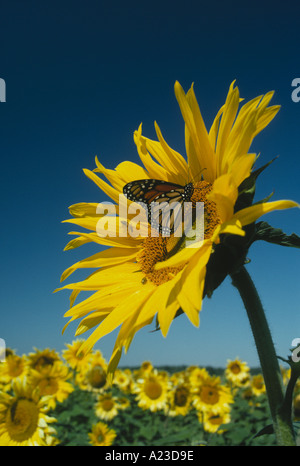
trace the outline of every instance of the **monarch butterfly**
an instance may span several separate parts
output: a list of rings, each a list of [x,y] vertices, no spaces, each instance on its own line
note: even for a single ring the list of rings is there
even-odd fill
[[[145,204],[148,212],[148,222],[163,235],[168,235],[174,232],[178,226],[178,222],[182,222],[182,207],[184,203],[190,201],[194,191],[193,183],[191,182],[183,186],[162,180],[150,179],[143,179],[127,183],[123,189],[123,194],[130,200],[134,202],[141,202]],[[174,202],[175,207],[170,214],[170,208]]]

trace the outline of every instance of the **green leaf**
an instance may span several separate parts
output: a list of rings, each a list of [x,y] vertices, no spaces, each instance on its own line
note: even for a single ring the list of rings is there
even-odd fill
[[[171,446],[178,443],[183,443],[188,442],[191,440],[191,436],[192,432],[191,433],[191,428],[188,426],[187,428],[183,429],[182,428],[179,432],[175,432],[160,438],[153,442],[153,446],[160,445],[167,446]]]
[[[266,434],[273,434],[274,432],[273,424],[270,424],[264,427],[252,437],[255,438],[256,438]]]
[[[250,431],[249,433],[249,429],[248,425],[247,427],[240,426],[237,428],[232,430],[227,433],[227,436],[231,441],[233,445],[238,445],[244,443],[249,437]],[[224,427],[227,426],[226,424]]]
[[[258,177],[270,164],[274,162],[278,157],[276,157],[258,169],[252,172],[241,184],[238,189],[239,191],[239,195],[235,205],[235,212],[236,212],[244,208],[248,207],[252,204],[255,193],[256,181]]]
[[[273,227],[266,222],[263,221],[256,224],[256,231],[253,238],[253,241],[259,240],[263,240],[272,243],[283,246],[298,248],[300,248],[300,237],[294,233],[290,235],[285,234],[281,229]]]

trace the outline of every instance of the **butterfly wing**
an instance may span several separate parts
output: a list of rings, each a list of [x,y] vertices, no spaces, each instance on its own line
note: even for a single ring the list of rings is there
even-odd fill
[[[184,191],[184,186],[160,180],[150,179],[146,179],[134,181],[129,183],[124,186],[123,191],[124,195],[130,200],[137,202],[139,201],[148,204],[157,199],[158,197],[163,198],[167,201],[173,197]],[[174,194],[176,190],[178,194]]]
[[[181,207],[184,201],[189,200],[192,194],[193,190],[191,183],[185,186],[180,185],[161,180],[149,179],[144,179],[131,182],[125,185],[123,189],[124,195],[130,200],[137,202],[142,202],[147,205],[148,213],[148,222],[161,233],[168,235],[173,232],[175,227],[179,220],[182,220],[182,211]],[[176,207],[170,211],[172,204]]]

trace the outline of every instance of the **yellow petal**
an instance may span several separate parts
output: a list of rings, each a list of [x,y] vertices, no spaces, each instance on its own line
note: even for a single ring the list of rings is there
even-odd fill
[[[81,320],[76,330],[75,335],[76,336],[82,335],[84,333],[102,322],[112,310],[112,308],[108,308],[107,312],[102,311],[98,311],[94,312]]]
[[[110,385],[111,384],[113,383],[113,377],[116,370],[120,361],[122,354],[122,347],[115,345],[113,352],[108,365],[107,372],[107,379]]]
[[[197,135],[200,146],[195,145],[196,149],[200,149],[199,154],[200,159],[202,167],[205,171],[203,173],[204,179],[207,175],[210,179],[214,179],[216,175],[216,156],[214,150],[211,145],[210,142],[205,124],[201,114],[200,109],[194,92],[193,83],[186,95],[186,97],[192,112],[196,130]]]
[[[117,283],[121,286],[122,282],[138,284],[142,278],[141,273],[137,264],[133,263],[124,263],[126,264],[115,265],[115,266],[102,269],[96,271],[84,280],[79,282],[68,284],[59,289],[63,289],[92,290],[96,290],[101,287],[106,286],[110,284]]]
[[[182,309],[187,315],[193,325],[198,326],[199,324],[199,313],[202,306],[203,294],[206,272],[206,266],[210,257],[213,244],[207,243],[205,248],[199,250],[198,254],[193,257],[189,263],[184,269],[178,285],[180,287],[177,298],[180,304]]]
[[[181,154],[170,148],[164,139],[161,132],[159,127],[155,121],[155,127],[157,136],[162,147],[165,153],[168,157],[169,162],[172,167],[172,173],[177,174],[180,178],[177,182],[180,184],[184,184],[188,179],[189,173],[189,169],[188,165],[186,161]]]
[[[75,320],[76,320],[76,317],[72,317],[64,326],[62,330],[62,335],[63,335],[68,326]]]
[[[123,323],[120,330],[115,344],[121,346],[119,347],[124,347],[125,353],[127,352],[135,334],[139,330],[143,327],[149,325],[152,321],[154,317],[150,317],[147,321],[143,320],[138,326],[137,324],[137,320],[139,317],[144,303],[139,307],[138,307],[134,313]],[[149,298],[152,292],[149,287]]]
[[[116,329],[120,325],[133,314],[138,307],[147,299],[149,295],[149,291],[141,289],[132,293],[118,305],[114,309],[98,327],[94,331],[82,345],[82,351],[85,352],[89,351],[95,344],[99,339]]]
[[[260,101],[258,106],[259,110],[259,115],[263,114],[265,111],[267,107],[274,95],[274,91],[269,91],[264,95]]]
[[[80,292],[80,290],[73,290],[70,296],[70,309],[73,306],[76,299]]]
[[[61,278],[62,282],[76,270],[82,268],[97,268],[114,265],[120,264],[124,262],[136,260],[135,259],[140,249],[136,248],[120,248],[116,247],[114,248],[106,249],[72,265],[72,266],[65,270]]]
[[[170,147],[167,153],[164,149],[162,145],[159,141],[154,141],[147,138],[143,137],[147,150],[151,155],[160,165],[165,171],[166,181],[172,181],[179,184],[186,184],[187,178],[184,179],[181,172],[175,169],[174,168],[174,164],[172,159],[169,155]],[[164,147],[168,147],[165,142]]]
[[[97,166],[98,167],[92,171],[97,172],[98,172],[104,175],[115,189],[117,189],[118,192],[122,192],[123,187],[124,183],[123,180],[115,170],[107,169],[100,163],[97,157],[96,156],[95,161]]]
[[[78,203],[70,206],[69,209],[70,214],[74,217],[86,217],[99,216],[96,212],[98,204],[96,203]]]
[[[161,307],[163,307],[167,300],[174,284],[172,286],[171,280],[161,285],[153,288],[152,289],[151,294],[148,299],[143,305],[140,311],[133,328],[134,331],[142,326],[147,322],[154,317]]]
[[[173,321],[175,317],[176,313],[180,307],[180,302],[179,304],[178,300],[174,300],[171,302],[166,304],[165,308],[161,307],[160,308],[158,314],[158,320],[161,332],[164,337],[166,337],[170,328],[170,326]]]
[[[71,317],[73,321],[74,320],[78,318],[82,317],[88,314],[89,312],[94,311],[98,308],[97,306],[98,296],[101,297],[101,292],[103,295],[103,291],[100,291],[95,293],[91,296],[75,306],[74,306],[70,309],[64,314],[64,317]]]
[[[92,239],[88,237],[84,237],[80,236],[78,237],[73,239],[69,242],[67,244],[64,249],[64,251],[71,250],[81,246],[88,243],[92,241]],[[77,234],[79,233],[72,232],[68,234]]]
[[[242,154],[238,157],[235,158],[230,167],[229,172],[233,178],[234,182],[235,182],[236,186],[239,186],[250,174],[257,156],[253,153],[249,153],[245,154]]]
[[[245,119],[244,123],[239,134],[236,139],[234,146],[231,148],[229,148],[226,158],[224,158],[223,170],[230,166],[236,158],[248,152],[253,139],[256,128],[257,120],[257,112],[252,113],[247,115]]]
[[[263,96],[259,96],[246,104],[241,108],[228,138],[226,148],[224,152],[222,164],[222,173],[225,173],[235,161],[238,158],[247,153],[254,138],[265,126],[267,126],[277,113],[280,107],[279,106],[267,107],[274,93],[275,92],[270,92]]]
[[[233,215],[234,207],[236,200],[238,196],[238,189],[234,181],[232,176],[228,173],[217,178],[214,182],[212,190],[206,198],[213,201],[216,203],[218,214],[222,221],[224,222],[230,219]]]
[[[242,225],[240,221],[239,220],[235,218],[223,223],[220,227],[218,234],[232,234],[241,236],[245,236],[246,232],[242,229]]]
[[[256,130],[254,134],[254,137],[266,127],[272,120],[276,115],[280,109],[279,105],[275,106],[272,106],[268,108],[264,111],[263,115],[260,116],[257,122],[257,126]]]
[[[225,152],[227,141],[235,119],[238,109],[240,99],[239,95],[239,91],[237,87],[233,88],[231,85],[225,104],[223,114],[221,119],[217,141],[216,153],[217,159],[217,176],[222,175],[222,162],[223,156]]]
[[[91,171],[87,169],[83,169],[84,172],[86,176],[92,180],[99,188],[115,202],[118,203],[119,201],[119,197],[120,191],[117,190],[108,184]]]
[[[178,81],[176,81],[174,88],[176,97],[184,120],[186,125],[186,140],[192,139],[188,143],[187,151],[189,147],[193,149],[188,152],[189,164],[193,179],[194,179],[205,169],[203,176],[207,181],[212,182],[215,176],[215,155],[210,143],[207,131],[201,115],[201,113],[192,87],[186,95]]]
[[[179,266],[185,263],[190,260],[190,259],[197,251],[203,244],[203,242],[201,242],[200,244],[199,242],[199,247],[190,247],[188,248],[186,247],[181,250],[169,258],[164,261],[163,261],[156,263],[155,268],[157,270],[164,269],[162,268],[168,267]]]
[[[180,307],[177,297],[178,297],[178,293],[176,290],[176,285],[179,281],[182,273],[181,271],[171,280],[164,284],[165,285],[163,290],[160,290],[161,298],[156,300],[156,306],[158,323],[163,336],[166,337],[169,330],[171,324],[174,318],[177,311]],[[159,292],[156,297],[159,298]],[[159,288],[163,287],[161,285]]]
[[[142,242],[144,238],[134,238],[129,236],[125,237],[101,237],[95,232],[91,233],[77,232],[70,232],[67,234],[74,235],[78,235],[81,237],[76,239],[76,245],[71,245],[76,248],[77,242],[81,243],[79,245],[83,244],[85,239],[87,243],[88,242],[94,242],[101,245],[108,246],[113,246],[117,247],[118,246],[124,248],[134,248]]]
[[[112,382],[113,375],[117,367],[121,357],[123,347],[125,348],[125,352],[127,351],[133,338],[135,334],[142,326],[147,325],[151,323],[152,319],[144,323],[140,326],[135,326],[135,329],[133,330],[134,325],[138,315],[139,315],[140,308],[137,308],[136,312],[129,318],[123,323],[121,327],[115,342],[114,348],[108,366],[107,370],[107,374],[108,380]]]
[[[115,168],[115,169],[118,174],[123,178],[124,184],[123,186],[129,182],[141,179],[149,179],[149,175],[147,171],[139,165],[132,162],[126,161],[121,163]]]
[[[239,139],[239,137],[245,124],[246,119],[252,114],[257,111],[257,107],[263,96],[259,96],[246,103],[241,107],[229,136],[227,144],[226,152],[230,152],[232,150],[236,153],[236,149]]]
[[[197,327],[199,326],[199,309],[194,306],[190,299],[190,295],[188,295],[183,292],[181,292],[180,294],[179,292],[177,299],[179,304],[181,308],[187,316],[192,324]]]
[[[214,120],[209,132],[209,140],[213,150],[216,150],[217,140],[218,133],[219,129],[220,122],[225,106],[226,105],[223,105],[218,112]]]
[[[180,307],[187,316],[193,325],[199,326],[199,314],[202,305],[203,293],[206,271],[206,265],[211,254],[212,244],[207,242],[203,248],[198,250],[197,254],[194,255],[186,266],[174,279],[169,282],[168,299],[165,303],[163,299],[158,315],[158,319],[162,333],[166,336],[171,323],[175,316],[177,310]],[[167,309],[164,311],[164,306]]]
[[[150,178],[162,180],[167,180],[168,176],[167,170],[154,161],[148,152],[146,145],[146,139],[141,135],[142,128],[141,124],[138,130],[134,132],[134,141],[136,145],[139,156],[143,164],[148,172]]]
[[[89,312],[97,310],[97,312],[104,310],[108,307],[117,306],[133,292],[136,290],[136,285],[130,284],[132,285],[126,284],[128,285],[108,286],[107,288],[97,291],[92,295],[83,301],[74,306],[65,313],[64,317],[81,317],[85,315]]]
[[[68,219],[61,222],[64,223],[71,223],[84,228],[91,230],[96,231],[96,228],[99,217],[80,217],[82,218],[78,218]]]
[[[132,245],[132,240],[138,242],[134,245],[137,246],[139,241],[141,241],[142,232],[145,233],[145,229],[141,229],[140,236],[135,238],[128,235],[127,226],[129,219],[132,215],[125,218],[110,214],[108,208],[114,212],[116,206],[101,204],[102,208],[97,210],[102,213],[97,217],[85,217],[69,219],[62,221],[62,223],[69,223],[74,224],[83,228],[95,231],[99,239],[95,242],[102,242],[102,240],[108,240],[117,243],[123,240],[123,243]],[[140,206],[137,207],[140,211]]]
[[[217,114],[211,127],[209,133],[209,137],[210,143],[212,148],[216,151],[218,137],[221,119],[222,116],[225,111],[227,105],[230,100],[230,97],[234,90],[235,79],[230,85],[228,93],[225,104],[221,107]],[[239,102],[240,102],[244,99],[240,98],[239,98]]]
[[[234,214],[233,219],[238,219],[243,226],[254,222],[260,217],[265,214],[271,212],[275,210],[279,210],[286,209],[294,207],[299,207],[299,204],[293,201],[287,200],[278,200],[280,201],[275,201],[267,203],[262,203],[251,206],[241,210]]]
[[[206,173],[204,176],[204,171],[206,172],[206,166],[202,165],[193,141],[188,128],[185,124],[185,143],[188,162],[190,174],[191,179],[195,182],[199,181],[201,173],[202,173],[206,180],[209,175]]]

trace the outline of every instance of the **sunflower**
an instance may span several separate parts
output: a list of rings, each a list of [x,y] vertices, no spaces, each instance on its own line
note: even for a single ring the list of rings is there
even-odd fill
[[[143,361],[139,368],[138,369],[133,371],[133,374],[136,379],[142,377],[146,374],[151,373],[154,368],[153,364],[149,361]]]
[[[120,410],[125,410],[130,407],[130,400],[128,398],[124,397],[118,397],[117,402]]]
[[[88,435],[90,439],[90,444],[93,446],[108,446],[112,445],[115,438],[117,434],[114,430],[109,428],[106,424],[102,422],[98,422],[98,423],[92,426],[92,432],[88,433]]]
[[[173,387],[180,385],[184,383],[189,383],[188,375],[186,371],[181,371],[172,373],[169,377],[169,379]]]
[[[208,377],[209,377],[209,373],[208,372],[205,368],[195,367],[189,371],[188,379],[192,387],[196,387],[204,380]]]
[[[193,390],[193,403],[195,407],[198,411],[204,412],[213,410],[215,413],[220,411],[224,409],[229,409],[230,405],[234,401],[231,393],[229,387],[222,385],[220,377],[216,376],[208,376],[200,382],[198,386],[194,386]]]
[[[230,382],[235,386],[241,387],[245,387],[249,381],[250,379],[250,375],[249,373],[250,369],[246,362],[243,362],[238,359],[236,359],[232,361],[228,360],[227,366],[225,372],[226,379]]]
[[[107,381],[106,372],[103,366],[99,365],[93,365],[89,371],[87,373],[85,377],[86,378],[88,390],[94,391],[96,392],[101,391],[106,389],[108,385]]]
[[[73,392],[74,388],[72,384],[68,381],[72,375],[68,367],[64,365],[59,361],[51,365],[44,366],[42,371],[31,369],[28,378],[28,382],[32,387],[36,387],[38,389],[41,396],[49,396],[48,401],[50,409],[55,409],[57,402],[61,403]]]
[[[145,374],[144,377],[137,380],[133,388],[132,392],[136,394],[136,399],[138,406],[145,410],[148,409],[153,412],[160,410],[166,409],[167,405],[168,397],[168,392],[170,388],[170,384],[169,380],[164,377],[166,376],[160,376],[155,369],[149,373]]]
[[[108,387],[107,374],[107,363],[105,359],[99,350],[97,350],[91,354],[88,365],[84,366],[82,370],[76,374],[76,382],[82,390],[86,390],[95,392],[95,393],[104,391]]]
[[[37,389],[26,383],[26,379],[22,380],[15,380],[12,384],[14,394],[0,393],[0,446],[33,446],[37,445],[46,446],[54,445],[58,442],[55,436],[56,432],[49,424],[56,422],[56,419],[47,415],[49,408],[48,397],[41,397]]]
[[[247,386],[242,392],[241,394],[243,399],[248,401],[250,405],[252,405],[252,401],[255,396],[252,390],[251,386]]]
[[[20,356],[14,353],[6,355],[5,361],[0,364],[0,381],[3,387],[4,392],[5,391],[9,390],[12,382],[17,379],[23,379],[28,372],[28,368],[26,358],[25,356]]]
[[[113,384],[117,386],[123,393],[130,393],[132,388],[133,380],[132,375],[130,370],[125,370],[117,369],[113,380]]]
[[[282,377],[284,386],[285,385],[287,385],[289,380],[291,376],[291,368],[280,367]]]
[[[96,414],[100,419],[108,421],[112,419],[117,415],[120,408],[118,401],[118,398],[113,396],[111,393],[106,393],[104,394],[98,395],[97,401],[95,405],[95,412]]]
[[[27,357],[27,363],[30,369],[33,369],[38,371],[42,371],[45,369],[47,370],[48,366],[52,366],[53,364],[58,362],[62,362],[60,357],[58,353],[54,350],[49,350],[51,349],[46,348],[42,350],[35,348],[35,351],[28,354]]]
[[[187,415],[191,407],[192,400],[192,396],[191,391],[189,384],[183,382],[175,386],[170,390],[168,394],[169,402],[168,408],[166,410],[166,414],[171,417],[180,415],[183,416]]]
[[[136,332],[143,327],[150,324],[155,316],[161,332],[166,336],[174,317],[184,312],[193,325],[199,326],[199,315],[204,295],[210,296],[228,274],[232,272],[244,262],[253,232],[251,228],[259,217],[271,211],[299,206],[294,201],[283,200],[270,202],[266,200],[252,205],[255,182],[261,169],[253,171],[257,155],[248,151],[255,136],[265,128],[278,112],[279,106],[268,106],[274,92],[254,98],[239,109],[240,99],[239,91],[234,82],[230,86],[225,103],[218,112],[209,131],[205,127],[192,85],[186,94],[180,84],[175,82],[175,93],[185,124],[185,140],[187,159],[169,146],[163,137],[159,126],[155,123],[157,142],[142,136],[142,124],[134,134],[134,141],[143,166],[127,161],[120,163],[114,170],[105,168],[96,157],[96,168],[93,172],[85,168],[84,172],[113,202],[115,216],[105,217],[105,204],[83,203],[72,205],[69,209],[73,218],[65,221],[86,229],[91,232],[70,232],[76,236],[64,249],[69,250],[92,241],[101,247],[109,247],[69,267],[61,276],[62,281],[80,268],[92,268],[97,269],[83,281],[71,283],[58,289],[71,289],[71,307],[64,315],[69,318],[67,325],[77,319],[82,319],[77,328],[76,335],[82,335],[85,331],[96,328],[82,345],[81,351],[88,352],[99,339],[121,326],[109,365],[109,372],[113,372],[118,364],[123,348],[127,351]],[[180,238],[173,236],[149,236],[147,227],[139,236],[123,234],[124,230],[134,219],[131,214],[125,219],[119,202],[125,184],[142,179],[156,179],[183,185],[192,179],[192,192],[190,200],[193,206],[200,202],[204,204],[204,240],[193,242],[192,248],[184,235]],[[76,299],[81,291],[94,292],[87,299],[75,304]],[[106,234],[99,234],[98,222],[103,222],[104,217]],[[127,199],[127,206],[133,203]],[[100,177],[105,175],[107,182]]]
[[[251,384],[252,391],[254,395],[259,396],[262,394],[266,393],[266,389],[263,376],[261,375],[263,374],[259,374],[252,377]]]
[[[224,429],[220,429],[220,426],[224,424],[228,424],[229,423],[231,419],[230,414],[230,410],[226,409],[223,410],[218,412],[217,413],[212,410],[213,411],[206,411],[202,414],[203,413],[198,413],[198,417],[200,422],[203,423],[203,427],[206,432],[222,434],[224,431]]]
[[[72,344],[66,344],[67,348],[62,353],[64,358],[71,368],[77,371],[84,370],[82,369],[86,368],[89,362],[91,354],[89,353],[82,352],[81,349],[82,345],[84,341],[79,339],[72,342]]]

